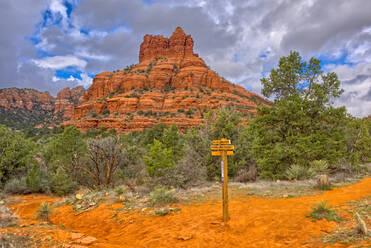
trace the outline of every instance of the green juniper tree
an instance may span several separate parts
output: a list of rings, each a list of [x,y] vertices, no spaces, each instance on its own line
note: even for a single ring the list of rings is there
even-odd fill
[[[32,167],[36,162],[34,158],[36,145],[29,140],[24,137],[23,133],[17,131],[13,131],[6,127],[7,126],[0,125],[0,185],[12,177],[16,176],[25,171],[28,167]]]
[[[171,169],[175,166],[175,160],[172,148],[167,148],[162,142],[155,139],[154,140],[153,145],[150,147],[149,154],[144,156],[143,159],[145,164],[147,168],[148,174],[151,176],[161,176],[164,172],[165,171]]]
[[[312,58],[308,62],[304,61],[298,52],[291,52],[289,56],[280,58],[277,69],[272,69],[269,76],[260,80],[263,86],[262,92],[265,97],[274,97],[274,105],[270,107],[263,107],[258,110],[258,116],[249,126],[249,130],[251,142],[251,153],[258,165],[262,178],[282,178],[290,165],[297,164],[307,167],[312,160],[326,160],[332,165],[340,158],[344,157],[346,152],[346,146],[344,129],[346,120],[346,112],[344,107],[334,108],[331,104],[332,99],[340,96],[343,91],[340,87],[340,82],[335,72],[325,73],[321,70],[320,60]]]
[[[371,161],[371,138],[370,134],[371,124],[371,120],[365,118],[361,119],[351,118],[350,119],[347,126],[346,132],[347,136],[347,142],[348,158],[351,164],[355,166],[360,163],[365,163]]]
[[[57,135],[52,137],[51,138],[42,151],[42,155],[43,159],[47,166],[50,172],[55,173],[58,179],[61,175],[62,171],[61,170],[57,176],[57,168],[63,169],[63,173],[69,174],[70,179],[75,180],[79,178],[80,172],[78,168],[81,164],[85,154],[86,154],[87,148],[85,141],[83,139],[83,134],[79,130],[72,126],[70,126],[64,129],[63,133]]]

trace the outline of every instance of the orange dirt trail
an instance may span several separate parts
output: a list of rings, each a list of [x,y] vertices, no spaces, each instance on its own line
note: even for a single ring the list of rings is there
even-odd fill
[[[240,197],[230,201],[230,212],[231,220],[224,226],[221,220],[221,202],[192,204],[187,206],[181,206],[181,211],[177,214],[162,217],[128,213],[121,211],[116,217],[112,216],[117,208],[122,207],[122,204],[115,203],[111,204],[105,203],[93,210],[77,215],[70,205],[57,208],[51,218],[52,222],[57,225],[62,225],[71,230],[95,237],[97,241],[88,247],[98,247],[103,248],[122,247],[126,248],[189,247],[195,248],[200,247],[300,247],[348,247],[347,245],[339,243],[332,245],[311,242],[314,235],[325,235],[336,228],[336,223],[323,220],[314,222],[310,218],[306,218],[307,214],[311,212],[311,205],[326,199],[331,206],[339,206],[347,202],[357,200],[371,195],[371,178],[367,178],[356,184],[340,188],[336,188],[318,195],[292,198],[269,199],[254,197]],[[43,196],[31,195],[22,198],[25,202],[12,205],[11,209],[23,219],[32,218],[40,202],[46,200],[53,201],[57,199]]]

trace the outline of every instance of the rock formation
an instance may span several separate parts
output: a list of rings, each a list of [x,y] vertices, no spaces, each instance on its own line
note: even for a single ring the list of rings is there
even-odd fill
[[[78,87],[72,89],[72,90],[68,87],[58,92],[57,96],[55,100],[54,110],[54,114],[62,113],[64,119],[70,119],[73,115],[74,109],[78,104],[80,97],[84,94],[85,90],[82,86],[78,86]]]
[[[170,124],[174,123],[183,128],[199,125],[203,118],[203,113],[221,106],[229,106],[244,113],[246,119],[250,118],[255,114],[257,105],[267,105],[271,103],[256,94],[246,91],[243,87],[233,84],[218,75],[215,71],[211,70],[199,56],[193,52],[193,39],[178,26],[170,37],[145,35],[140,48],[138,64],[129,66],[124,69],[111,72],[104,72],[96,75],[91,86],[81,98],[79,104],[74,111],[73,119],[63,124],[71,124],[83,130],[94,128],[114,128],[120,133],[144,129],[160,122]]]
[[[56,99],[47,92],[42,92],[32,89],[22,89],[14,88],[0,89],[0,123],[19,129],[22,129],[30,127],[43,127],[57,124],[60,122],[71,118],[73,114],[74,108],[77,104],[80,98],[85,92],[84,88],[80,86],[73,89],[66,88],[59,92]]]
[[[47,92],[40,92],[36,90],[31,89],[6,88],[8,89],[0,89],[0,106],[6,108],[6,109],[15,108],[30,110],[34,108],[37,104],[42,110],[52,110],[54,107],[54,98]]]

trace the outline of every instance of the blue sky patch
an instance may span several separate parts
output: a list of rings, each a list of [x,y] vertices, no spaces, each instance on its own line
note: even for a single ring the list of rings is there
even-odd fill
[[[145,4],[150,5],[151,5],[157,2],[160,2],[160,0],[142,0]]]
[[[330,64],[335,65],[349,65],[353,66],[355,64],[347,60],[348,54],[347,52],[342,52],[341,56],[340,56],[336,58],[330,58],[330,57],[325,55],[321,55],[317,58],[321,60],[320,66],[321,65],[323,69],[325,66]]]
[[[70,2],[66,1],[65,0],[64,4],[67,9],[67,15],[69,19],[70,17],[70,16],[74,8],[74,7]]]
[[[81,33],[89,36],[90,31],[86,29],[81,29],[80,32]]]
[[[55,71],[55,75],[57,78],[66,79],[70,78],[71,76],[77,79],[82,79],[81,75],[82,71],[77,70],[71,67],[68,67],[68,68],[61,70],[57,70]]]
[[[37,56],[35,56],[39,59],[46,57],[52,57],[57,55],[48,52],[44,50],[38,49],[36,51]]]

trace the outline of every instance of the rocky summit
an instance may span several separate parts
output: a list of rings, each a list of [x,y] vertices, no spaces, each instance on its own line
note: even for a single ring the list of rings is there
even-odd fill
[[[242,87],[234,84],[225,79],[209,68],[201,57],[195,54],[193,49],[194,43],[192,37],[184,32],[182,28],[178,27],[169,38],[159,36],[145,35],[140,48],[138,64],[128,66],[124,69],[111,72],[104,72],[96,75],[91,86],[81,98],[79,104],[74,110],[73,118],[63,124],[71,124],[83,130],[98,128],[116,129],[120,134],[150,127],[157,123],[176,124],[181,128],[185,128],[199,125],[203,119],[204,113],[222,106],[230,106],[243,113],[245,118],[248,119],[255,115],[257,105],[270,105],[270,102],[256,94],[247,91]]]

